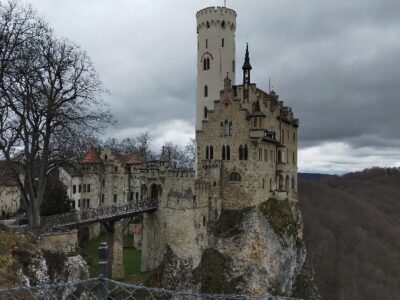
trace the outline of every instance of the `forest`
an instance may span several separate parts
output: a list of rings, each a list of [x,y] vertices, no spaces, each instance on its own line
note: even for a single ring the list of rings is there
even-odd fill
[[[398,299],[400,292],[400,238],[400,168],[372,168],[359,172],[351,173],[341,176],[310,176],[299,174],[299,203],[303,214],[305,238],[307,249],[312,258],[316,282],[323,299],[329,300],[352,299]]]

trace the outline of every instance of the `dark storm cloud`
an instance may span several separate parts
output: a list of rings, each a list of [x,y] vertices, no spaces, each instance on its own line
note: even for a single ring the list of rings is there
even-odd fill
[[[378,158],[380,153],[386,153],[398,163],[400,154],[392,149],[400,146],[399,114],[400,110],[400,0],[297,1],[281,0],[228,0],[227,4],[238,12],[236,47],[237,66],[242,65],[245,43],[249,41],[253,70],[252,79],[263,89],[268,90],[268,77],[286,105],[293,106],[296,115],[300,120],[300,139],[305,157],[319,155],[324,151],[337,151],[336,143],[340,143],[343,155],[351,152],[350,158],[362,156],[365,164]],[[207,6],[221,5],[223,1],[156,0],[152,1],[104,0],[71,1],[49,0],[36,0],[31,3],[39,9],[59,34],[79,43],[87,50],[111,94],[106,98],[118,123],[107,131],[108,135],[122,137],[136,134],[140,131],[148,130],[160,141],[164,135],[170,137],[181,130],[186,134],[194,131],[194,120],[196,77],[196,11]],[[316,164],[314,168],[330,169],[341,157],[323,156],[330,162],[323,166]],[[342,161],[342,167],[351,164],[351,160]],[[236,82],[240,83],[241,74],[237,74]],[[312,160],[303,159],[312,165]],[[384,160],[388,164],[393,162]]]

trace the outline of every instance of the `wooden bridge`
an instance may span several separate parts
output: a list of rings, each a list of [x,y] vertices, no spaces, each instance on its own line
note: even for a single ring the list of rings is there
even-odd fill
[[[157,208],[157,199],[144,199],[140,200],[131,201],[120,204],[116,204],[108,206],[101,206],[97,208],[85,209],[46,217],[42,217],[41,223],[44,228],[56,228],[90,224],[99,222],[104,224],[111,221],[116,221],[144,213],[155,211]]]

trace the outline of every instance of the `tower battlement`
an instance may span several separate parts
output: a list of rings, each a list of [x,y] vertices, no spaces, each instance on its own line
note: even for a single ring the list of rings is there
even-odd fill
[[[227,29],[234,30],[236,29],[236,13],[234,10],[224,7],[210,7],[200,11],[196,14],[197,22],[197,32],[203,29],[207,29],[218,26],[222,26]]]
[[[198,18],[205,15],[216,14],[228,14],[236,18],[237,14],[235,10],[226,7],[216,6],[217,7],[209,6],[211,7],[207,7],[200,10],[196,13],[196,17]]]

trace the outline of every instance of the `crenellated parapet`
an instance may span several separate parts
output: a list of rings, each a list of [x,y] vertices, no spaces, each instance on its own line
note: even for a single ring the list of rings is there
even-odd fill
[[[203,29],[208,29],[212,27],[223,27],[227,29],[235,31],[236,29],[236,13],[234,10],[224,7],[208,7],[197,12],[196,16],[197,20],[197,32]]]

